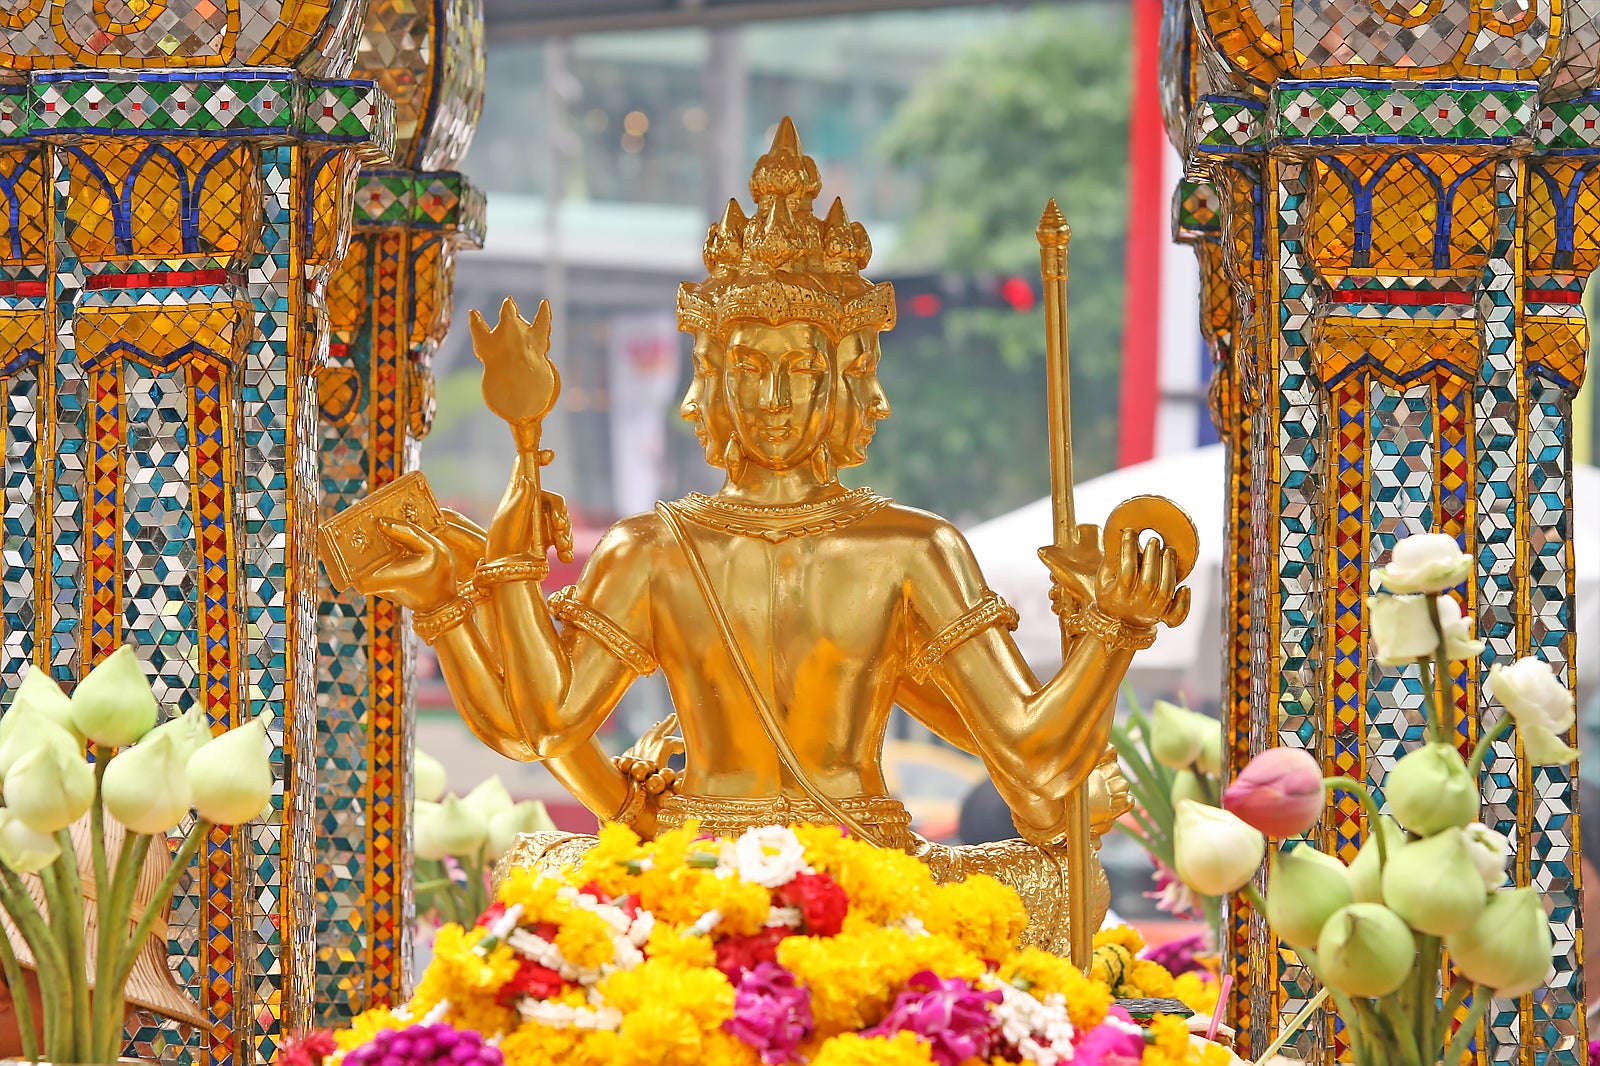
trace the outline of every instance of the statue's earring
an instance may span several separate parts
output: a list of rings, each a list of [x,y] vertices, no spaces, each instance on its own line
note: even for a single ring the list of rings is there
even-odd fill
[[[820,481],[825,483],[835,480],[837,473],[827,442],[823,441],[812,455],[811,461],[813,472]]]
[[[737,437],[731,437],[723,453],[724,465],[731,479],[738,479],[742,474],[746,461],[746,457]]]

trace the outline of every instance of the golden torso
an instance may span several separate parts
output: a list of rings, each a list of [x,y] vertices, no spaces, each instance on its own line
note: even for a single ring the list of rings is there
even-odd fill
[[[921,644],[908,591],[931,566],[929,540],[940,519],[892,504],[842,528],[777,541],[715,529],[698,521],[686,525],[726,610],[737,641],[783,730],[817,786],[832,796],[884,795],[881,753],[886,724],[907,659]],[[798,785],[787,778],[726,648],[714,636],[702,594],[658,516],[649,513],[626,522],[625,534],[650,546],[634,565],[646,565],[651,643],[678,711],[688,755],[684,791],[699,795],[752,797],[797,793]]]

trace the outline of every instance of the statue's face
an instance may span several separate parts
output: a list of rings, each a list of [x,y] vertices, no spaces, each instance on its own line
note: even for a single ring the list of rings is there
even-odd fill
[[[710,333],[696,333],[692,356],[693,377],[680,406],[680,417],[694,425],[696,437],[705,451],[708,462],[715,466],[723,465],[728,441],[733,437],[733,430],[722,394],[721,379],[724,369],[724,344]]]
[[[745,322],[736,325],[727,339],[724,392],[736,436],[747,457],[772,470],[786,470],[807,461],[824,441],[829,428],[835,377],[832,346],[822,329],[808,323],[791,323],[779,326]]]
[[[837,361],[841,371],[835,389],[835,408],[834,427],[829,439],[831,453],[839,467],[854,467],[865,462],[867,448],[874,436],[876,422],[889,417],[892,411],[877,374],[881,353],[879,332],[872,330],[864,330],[849,335],[840,342]]]

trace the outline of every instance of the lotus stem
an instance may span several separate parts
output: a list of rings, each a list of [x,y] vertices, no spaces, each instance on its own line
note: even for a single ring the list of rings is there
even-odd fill
[[[1473,996],[1473,1003],[1457,1032],[1446,1048],[1442,1061],[1447,1066],[1458,1061],[1472,1039],[1493,998],[1488,991],[1473,985],[1471,989]]]
[[[22,969],[9,938],[0,935],[0,966],[3,970],[7,986],[14,991],[11,997],[20,1039],[22,1054],[25,1059],[36,1061],[40,1056],[39,1040],[35,1028],[31,998],[27,993]]]

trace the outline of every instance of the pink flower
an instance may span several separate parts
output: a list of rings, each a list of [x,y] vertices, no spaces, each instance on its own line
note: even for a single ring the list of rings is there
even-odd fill
[[[1301,836],[1310,830],[1322,815],[1325,804],[1325,791],[1320,765],[1308,752],[1297,748],[1275,747],[1255,756],[1225,791],[1223,797],[1224,808],[1267,836],[1280,839]]]
[[[1132,1020],[1130,1015],[1120,1007],[1114,1005],[1109,1008],[1107,1018],[1099,1025],[1088,1031],[1075,1046],[1072,1060],[1073,1066],[1137,1066],[1142,1061],[1146,1045],[1143,1032]]]
[[[1199,910],[1199,899],[1195,892],[1180,880],[1172,870],[1157,860],[1152,875],[1157,891],[1142,894],[1144,898],[1155,899],[1157,910],[1177,916],[1191,916]]]
[[[724,1023],[724,1028],[735,1037],[759,1052],[764,1063],[779,1064],[799,1060],[798,1048],[811,1034],[814,1025],[809,990],[797,984],[791,972],[772,962],[761,962],[745,972],[738,982],[733,1017]]]
[[[978,992],[969,981],[956,978],[942,980],[931,971],[921,971],[912,977],[883,1021],[861,1035],[888,1037],[899,1031],[910,1031],[928,1042],[933,1060],[941,1066],[957,1066],[970,1059],[987,1059],[998,1029],[998,1020],[990,1007],[1003,1001],[1001,991]]]

